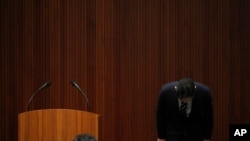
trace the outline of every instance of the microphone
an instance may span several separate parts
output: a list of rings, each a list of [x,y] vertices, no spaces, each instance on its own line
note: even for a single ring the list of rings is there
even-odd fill
[[[89,111],[89,102],[87,96],[82,90],[78,84],[73,80],[71,80],[70,83],[80,91],[82,95],[85,99],[87,103],[87,111]]]
[[[51,85],[51,81],[48,81],[42,85],[30,98],[28,103],[27,110],[29,111],[30,104],[34,97],[43,89],[50,86]]]

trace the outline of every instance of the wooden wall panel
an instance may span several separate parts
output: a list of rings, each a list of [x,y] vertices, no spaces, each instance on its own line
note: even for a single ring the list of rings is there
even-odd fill
[[[27,104],[31,94],[49,79],[53,84],[41,92],[31,103],[31,109],[56,108],[65,108],[87,110],[86,103],[77,89],[70,84],[69,80],[75,80],[88,95],[91,111],[101,115],[101,130],[99,139],[103,141],[128,140],[156,140],[155,109],[159,89],[164,83],[188,76],[209,85],[212,91],[215,116],[213,140],[228,140],[228,128],[230,123],[249,123],[250,115],[248,103],[249,98],[248,89],[250,77],[249,53],[250,13],[249,8],[250,4],[249,0],[201,0],[118,0],[55,0],[31,1],[1,0],[0,5],[0,30],[1,36],[0,41],[0,96],[0,137],[2,141],[17,140],[17,115],[27,110]]]
[[[230,35],[230,44],[232,47],[231,55],[233,59],[232,58],[231,74],[232,82],[230,86],[231,88],[231,94],[230,101],[228,102],[232,103],[230,107],[230,111],[229,111],[231,115],[230,122],[233,123],[249,123],[249,112],[249,107],[248,100],[250,99],[249,94],[247,89],[249,88],[249,75],[248,73],[250,69],[249,60],[250,58],[248,54],[249,54],[249,46],[250,40],[249,42],[250,30],[249,24],[250,22],[250,11],[249,6],[249,2],[244,0],[245,1],[239,2],[235,1],[231,1],[231,7],[229,7],[233,10],[231,12],[230,27],[231,32]],[[244,113],[244,115],[241,114]]]
[[[208,56],[209,74],[208,82],[210,82],[210,86],[213,92],[214,112],[216,113],[214,117],[215,120],[214,125],[215,125],[214,136],[218,138],[218,140],[222,139],[229,140],[229,136],[228,132],[229,128],[229,120],[230,116],[224,116],[229,114],[228,110],[229,110],[229,97],[225,96],[230,92],[229,88],[230,84],[230,77],[229,73],[231,64],[230,63],[232,58],[230,57],[231,53],[231,48],[228,43],[229,23],[229,12],[228,14],[229,1],[209,1],[209,9],[208,7],[209,13],[209,21],[208,27],[209,28],[208,35],[209,33],[208,39],[209,49],[207,50],[210,55]],[[212,4],[215,7],[211,7]]]

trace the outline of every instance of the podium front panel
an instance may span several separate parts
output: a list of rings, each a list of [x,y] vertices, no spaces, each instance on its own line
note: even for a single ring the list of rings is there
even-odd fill
[[[98,139],[99,129],[99,116],[100,115],[84,111],[67,109],[45,109],[43,110],[36,110],[22,113],[18,115],[18,140],[21,141],[72,141],[76,135],[81,134],[87,133],[92,135]]]

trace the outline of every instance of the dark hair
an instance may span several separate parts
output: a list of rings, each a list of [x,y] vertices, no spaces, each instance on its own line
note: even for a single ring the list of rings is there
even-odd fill
[[[96,141],[95,137],[92,136],[88,134],[80,134],[82,135],[77,135],[74,139],[73,141]]]
[[[177,96],[180,98],[192,97],[194,94],[195,89],[195,85],[192,79],[188,78],[183,78],[178,81],[177,90]]]

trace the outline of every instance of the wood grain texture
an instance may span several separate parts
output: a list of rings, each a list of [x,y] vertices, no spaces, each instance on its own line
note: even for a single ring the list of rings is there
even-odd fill
[[[99,115],[97,114],[84,111],[68,109],[45,109],[41,110],[35,110],[22,113],[18,115],[18,141],[31,141],[35,140],[39,141],[50,140],[63,140],[68,141],[72,140],[76,136],[84,133],[89,134],[93,136],[98,140],[99,134]]]
[[[0,89],[0,138],[4,141],[17,141],[18,129],[17,115],[26,111],[28,101],[31,95],[47,80],[51,80],[52,85],[39,93],[31,103],[31,110],[55,108],[86,110],[86,103],[77,89],[70,84],[69,80],[75,80],[88,95],[91,111],[100,115],[100,141],[125,141],[130,140],[151,141],[156,139],[155,109],[159,89],[164,83],[188,76],[209,86],[212,92],[214,108],[214,129],[213,140],[229,140],[228,129],[230,123],[250,123],[249,94],[250,66],[249,61],[250,47],[250,1],[245,0],[145,0],[53,0],[31,1],[27,0],[0,0],[0,78],[1,82]]]

